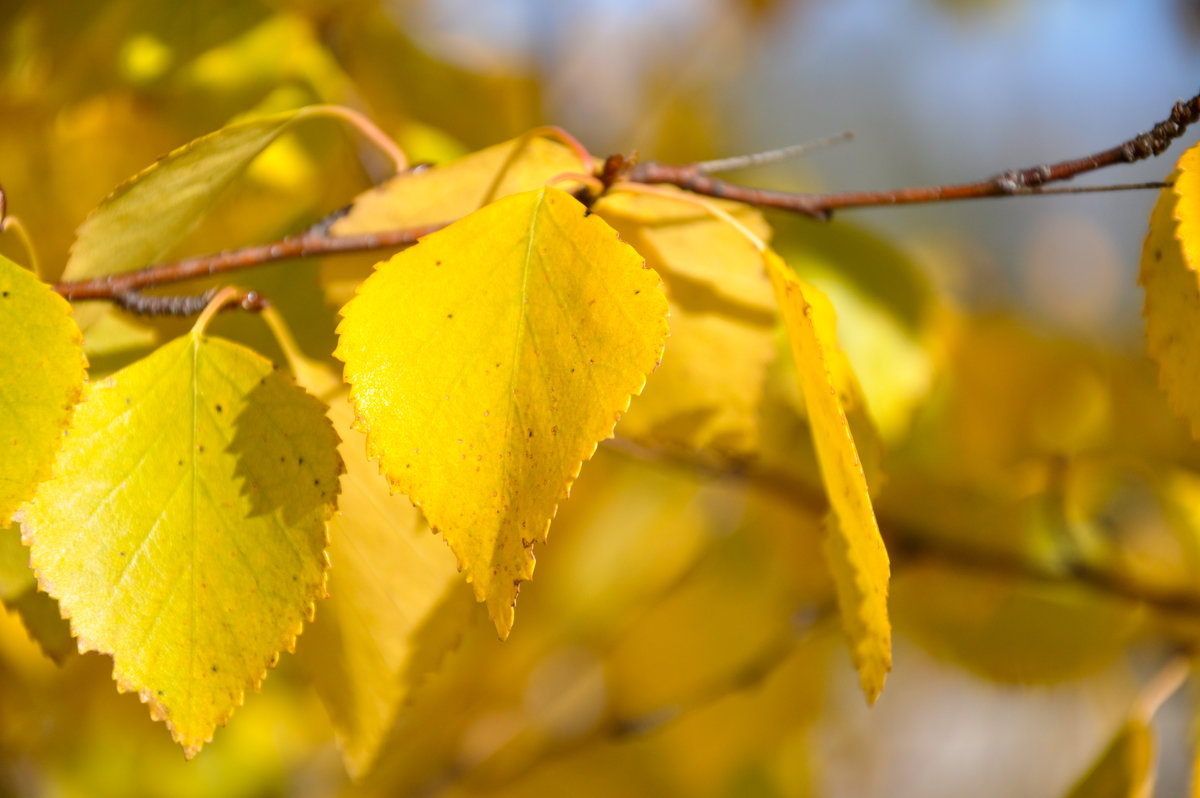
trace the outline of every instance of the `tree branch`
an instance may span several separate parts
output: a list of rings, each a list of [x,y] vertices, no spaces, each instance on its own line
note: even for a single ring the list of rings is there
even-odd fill
[[[1053,193],[1043,187],[1112,165],[1134,162],[1161,154],[1193,123],[1200,120],[1200,93],[1187,101],[1177,101],[1168,118],[1151,129],[1117,146],[1086,157],[1003,172],[983,180],[969,183],[887,190],[820,194],[794,193],[764,190],[731,183],[711,177],[697,164],[680,165],[646,162],[628,166],[619,177],[630,182],[669,184],[702,195],[737,201],[760,207],[781,209],[824,220],[840,209],[917,204],[996,197]]]
[[[366,251],[402,247],[414,244],[420,237],[446,226],[442,224],[406,229],[337,237],[332,237],[322,232],[308,232],[273,243],[254,246],[149,266],[139,270],[90,279],[61,282],[51,287],[68,300],[103,300],[112,301],[145,288],[257,267],[276,261],[320,255]]]

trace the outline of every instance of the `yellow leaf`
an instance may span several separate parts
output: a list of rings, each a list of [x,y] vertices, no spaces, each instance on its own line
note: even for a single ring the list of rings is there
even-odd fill
[[[1200,290],[1200,276],[1196,271],[1200,258],[1200,148],[1199,144],[1186,151],[1168,181],[1174,185],[1163,189],[1150,218],[1150,229],[1143,248],[1139,280],[1145,291],[1144,315],[1149,354],[1159,365],[1159,382],[1166,392],[1174,411],[1190,421],[1193,438],[1200,438]]]
[[[356,198],[349,213],[332,226],[331,234],[346,235],[451,222],[477,210],[487,204],[508,195],[536,188],[563,172],[581,172],[584,167],[572,150],[556,141],[528,134],[471,154],[444,166],[401,173]]]
[[[421,506],[431,526],[443,533],[503,638],[510,631],[518,582],[532,578],[534,540],[544,540],[553,516],[583,464],[612,429],[661,356],[667,331],[667,304],[658,275],[602,221],[561,190],[547,188],[504,198],[382,263],[343,310],[336,356],[343,360],[360,427],[368,432],[368,449],[396,489]]]
[[[182,146],[119,186],[92,213],[80,227],[63,275],[64,279],[81,279],[139,268],[159,260],[196,227],[217,200],[249,164],[296,121],[318,115],[337,115],[329,106],[312,106],[232,124]]]
[[[890,627],[887,615],[889,565],[887,553],[878,529],[861,464],[830,371],[830,362],[839,355],[832,333],[836,326],[827,302],[809,302],[805,293],[818,294],[811,286],[803,286],[776,254],[765,250],[764,259],[784,321],[810,421],[819,466],[831,507],[825,550],[834,580],[843,622],[850,641],[851,654],[868,700],[873,703],[881,690],[891,663]]]
[[[456,643],[469,619],[470,595],[460,583],[452,554],[432,533],[419,512],[406,498],[389,496],[388,484],[362,453],[361,438],[350,431],[353,415],[346,393],[332,400],[330,415],[342,440],[341,450],[347,466],[338,514],[331,523],[329,597],[308,633],[298,653],[331,717],[348,771],[356,777],[366,771],[408,696]]]
[[[761,255],[740,231],[694,203],[662,196],[619,192],[602,197],[593,210],[616,228],[624,240],[633,245],[662,276],[671,305],[671,352],[642,397],[622,420],[617,434],[639,442],[742,459],[755,453],[760,435],[758,417],[768,367],[776,357],[775,334],[776,318],[770,284],[763,273]],[[759,211],[735,203],[718,203],[763,239],[771,234]]]
[[[6,525],[19,505],[33,496],[37,484],[51,475],[51,467],[84,386],[86,364],[80,332],[72,318],[71,306],[28,271],[0,255],[0,453],[0,525]]]
[[[166,720],[176,741],[192,756],[241,703],[246,688],[257,687],[282,648],[289,649],[325,588],[326,522],[336,503],[341,466],[336,437],[319,402],[303,392],[262,357],[238,345],[192,332],[89,388],[52,478],[22,511],[22,531],[42,588],[59,600],[82,649],[112,654],[118,688],[138,691],[156,719]]]

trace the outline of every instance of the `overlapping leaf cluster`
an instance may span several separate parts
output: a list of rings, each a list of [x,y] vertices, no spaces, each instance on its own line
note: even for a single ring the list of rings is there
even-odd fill
[[[891,667],[892,625],[935,657],[1004,684],[1088,679],[1144,637],[1194,645],[1200,557],[1199,455],[1149,387],[1144,365],[1032,332],[1008,320],[957,313],[898,251],[855,227],[768,220],[751,207],[616,184],[597,197],[583,178],[592,166],[552,132],[537,131],[443,164],[408,170],[358,196],[328,232],[337,237],[445,223],[449,226],[392,257],[278,264],[234,278],[271,298],[290,331],[246,317],[155,324],[94,304],[72,309],[29,272],[0,258],[0,522],[0,595],[52,658],[87,649],[108,653],[119,689],[136,691],[191,756],[212,737],[301,631],[296,682],[315,685],[351,775],[377,794],[510,790],[515,794],[688,794],[809,789],[809,731],[827,712],[821,686],[843,672],[829,618],[838,614],[862,691],[874,702]],[[311,163],[296,142],[328,109],[274,110],[258,114],[195,140],[123,184],[79,228],[65,277],[96,277],[306,226],[338,204],[308,199],[268,224],[225,203],[256,180],[286,192],[348,171]],[[1148,341],[1172,405],[1197,427],[1195,379],[1194,152],[1188,153],[1155,210],[1143,260]],[[225,70],[238,50],[294,54],[263,68],[300,74],[320,101],[348,98],[348,82],[297,18],[282,13],[179,72],[193,91],[245,92],[252,78]],[[1147,788],[1159,692],[1143,696],[1073,795]],[[234,721],[247,772],[264,722],[251,705]],[[7,686],[8,649],[0,659],[0,702],[21,703]],[[519,592],[553,523],[536,583]],[[894,584],[884,539],[903,560]],[[293,728],[306,720],[275,706]]]

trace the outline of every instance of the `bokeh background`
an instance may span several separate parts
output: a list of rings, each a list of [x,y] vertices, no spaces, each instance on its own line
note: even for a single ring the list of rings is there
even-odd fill
[[[164,153],[245,113],[314,102],[344,103],[361,108],[418,160],[442,161],[548,123],[563,125],[597,154],[637,151],[641,157],[680,162],[761,150],[854,130],[856,140],[805,158],[737,174],[744,181],[787,190],[847,190],[962,181],[1108,148],[1164,119],[1174,101],[1200,89],[1200,7],[1192,0],[402,0],[162,3],[155,0],[0,0],[0,182],[36,244],[44,277],[53,278],[65,262],[75,226],[114,186]],[[1164,652],[1154,642],[1071,679],[1033,688],[984,679],[902,629],[896,639],[896,670],[878,707],[865,709],[836,628],[815,617],[822,601],[752,591],[777,552],[769,547],[711,584],[684,585],[678,611],[656,604],[644,628],[604,655],[606,673],[661,668],[668,683],[679,661],[641,658],[677,625],[718,623],[721,590],[744,590],[743,611],[798,604],[792,646],[824,652],[817,658],[775,655],[769,644],[679,698],[646,699],[645,731],[696,707],[709,715],[640,755],[669,762],[669,777],[643,764],[646,789],[711,795],[1059,795],[1096,756]],[[187,764],[133,697],[114,694],[104,658],[73,656],[59,670],[26,639],[17,614],[0,616],[0,795],[326,795],[349,789],[321,704],[290,656],[196,762]],[[1154,191],[848,212],[843,217],[879,232],[951,303],[970,312],[994,313],[1137,360],[1143,351],[1137,267]],[[195,237],[197,250],[270,240],[337,208],[383,174],[383,166],[335,131],[317,131],[271,151]],[[572,737],[596,712],[595,657],[568,628],[496,655],[492,641],[470,638],[466,651],[512,676],[516,705]],[[555,524],[564,544],[539,560],[539,579],[523,593],[516,638],[552,613],[553,600],[572,595],[597,555],[584,529],[675,529],[660,518],[610,517],[599,498]],[[545,767],[494,776],[516,795],[578,789],[571,771],[610,791],[623,788],[603,776],[638,761],[608,751],[580,764],[568,744]],[[1182,794],[1191,764],[1192,706],[1182,693],[1162,713],[1161,795]],[[603,452],[592,476],[595,495],[654,506],[676,483],[612,464]],[[710,542],[743,532],[747,500],[717,494],[680,502]],[[519,721],[497,708],[462,719],[457,763],[482,762]],[[411,784],[385,769],[371,788],[382,794],[488,793],[488,778],[460,788],[454,767]],[[1084,183],[1162,180],[1184,143],[1162,159],[1092,175]],[[1123,610],[1087,619],[1098,626],[1080,645],[1093,647],[1127,618]],[[91,358],[100,368],[116,368],[134,332]],[[332,328],[301,340],[310,353],[328,354]],[[451,701],[421,709],[424,721],[467,709]],[[717,659],[723,647],[717,637],[694,650]],[[22,251],[8,238],[0,250],[17,258]],[[713,593],[688,604],[686,590]]]

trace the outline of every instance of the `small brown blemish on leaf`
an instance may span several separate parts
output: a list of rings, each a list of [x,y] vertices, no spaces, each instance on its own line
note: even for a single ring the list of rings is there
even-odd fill
[[[6,299],[9,298],[10,294],[8,290],[2,292],[2,297]]]
[[[1162,249],[1156,249],[1154,253],[1154,257],[1156,261],[1160,261],[1162,258]]]
[[[218,404],[215,404],[215,409],[217,413],[222,413],[223,411],[222,405]]]
[[[447,315],[447,319],[453,319],[453,313],[448,313]]]

